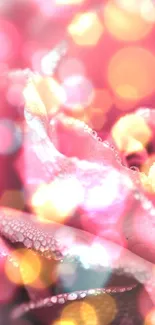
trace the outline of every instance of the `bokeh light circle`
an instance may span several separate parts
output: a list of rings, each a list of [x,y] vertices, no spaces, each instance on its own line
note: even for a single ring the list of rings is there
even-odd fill
[[[77,110],[87,106],[92,102],[92,99],[94,95],[94,89],[92,84],[90,80],[85,77],[81,75],[74,75],[65,79],[62,85],[63,88],[66,96],[66,99],[64,103],[64,106],[72,110]]]
[[[152,134],[150,127],[148,125],[143,117],[137,114],[127,114],[119,119],[114,125],[112,128],[111,133],[114,140],[116,144],[118,149],[126,154],[133,154],[134,152],[138,152],[143,150],[148,144],[151,138]]]
[[[119,7],[124,9],[129,12],[136,13],[140,13],[141,7],[145,4],[143,3],[147,3],[153,0],[136,0],[138,1],[132,0],[128,1],[120,0],[115,0],[115,1]]]
[[[148,314],[145,319],[144,324],[145,325],[154,325],[155,323],[155,309],[152,309]]]
[[[95,46],[98,42],[103,32],[103,26],[98,16],[95,11],[91,11],[86,13],[78,14],[76,15],[69,26],[68,27],[68,32],[71,36],[74,42],[80,46]]]
[[[115,95],[121,98],[128,100],[140,100],[150,95],[154,92],[155,88],[155,57],[152,53],[145,49],[141,47],[132,46],[130,47],[126,47],[121,49],[113,55],[109,63],[107,70],[107,76],[109,84]]]
[[[24,284],[25,285],[32,285],[38,278],[40,274],[41,270],[41,262],[39,257],[32,251],[25,249],[18,249],[13,251],[12,256],[7,259],[5,267],[5,271],[7,276],[10,281],[18,285]],[[19,235],[22,236],[22,234]]]
[[[141,39],[148,35],[152,29],[153,25],[151,22],[145,20],[142,15],[138,12],[134,12],[127,10],[123,7],[119,6],[117,2],[113,0],[109,0],[105,6],[104,7],[103,12],[104,22],[107,29],[110,34],[111,34],[117,39],[125,41],[136,41]]]
[[[74,320],[64,319],[61,319],[54,321],[54,324],[53,322],[49,325],[76,325],[76,322],[72,321]]]
[[[98,321],[96,313],[95,308],[88,303],[83,301],[81,302],[76,302],[72,303],[64,308],[62,312],[62,319],[70,319],[74,321],[77,325],[81,325],[79,324],[82,323],[85,325],[97,325],[98,323]],[[77,312],[78,309],[78,314]]]
[[[107,294],[103,294],[105,295],[97,296],[92,296],[88,297],[83,301],[76,301],[65,306],[64,307],[61,314],[61,318],[60,318],[62,321],[67,319],[68,320],[72,321],[77,325],[100,325],[102,324],[107,325],[111,323],[114,319],[117,313],[117,310],[116,303],[113,297]]]
[[[34,210],[41,219],[46,220],[55,221],[60,223],[64,221],[69,216],[73,214],[78,206],[83,201],[84,197],[84,192],[82,187],[78,180],[72,178],[67,180],[60,180],[54,181],[48,184],[42,184],[33,195],[31,202],[32,209]]]
[[[138,1],[132,0],[128,1],[120,0],[116,0],[117,5],[121,8],[130,13],[135,13],[139,15],[145,20],[149,22],[155,22],[155,4],[153,0],[136,0]]]
[[[144,0],[142,4],[140,9],[142,17],[147,21],[152,22],[154,23],[155,21],[155,5],[154,1],[150,0]]]

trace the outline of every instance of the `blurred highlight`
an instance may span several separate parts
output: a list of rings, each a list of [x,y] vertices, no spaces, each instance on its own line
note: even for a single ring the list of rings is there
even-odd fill
[[[54,181],[50,184],[41,185],[33,196],[31,204],[32,204],[32,208],[37,214],[41,219],[46,221],[46,219],[50,221],[63,222],[70,216],[74,213],[76,209],[83,200],[84,198],[84,193],[82,187],[76,178],[75,179],[61,180]]]
[[[69,33],[72,37],[75,43],[81,46],[92,46],[96,45],[100,38],[103,32],[103,26],[100,21],[99,18],[95,12],[90,12],[78,15],[77,15],[68,27],[68,31]]]
[[[122,98],[129,100],[139,100],[144,98],[152,94],[155,90],[155,57],[152,53],[145,49],[141,47],[136,47],[132,46],[130,47],[125,47],[120,50],[113,55],[110,61],[107,69],[108,75],[108,81],[111,88],[115,95]]]
[[[120,1],[123,3],[122,8],[121,6],[121,2],[120,4],[119,1],[113,0],[109,0],[105,5],[103,11],[104,22],[107,29],[112,35],[118,39],[125,41],[136,41],[141,39],[145,37],[150,33],[153,26],[153,22],[146,20],[145,19],[141,13],[141,12],[137,11],[135,12],[131,10],[126,10],[129,9],[125,7],[130,6],[129,1]],[[131,6],[130,8],[132,8],[132,0],[131,2]],[[127,3],[127,5],[124,4],[125,3]]]

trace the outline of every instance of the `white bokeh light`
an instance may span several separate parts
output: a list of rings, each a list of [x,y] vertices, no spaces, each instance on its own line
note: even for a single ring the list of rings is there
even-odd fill
[[[63,88],[66,94],[66,100],[64,104],[66,107],[74,110],[80,107],[85,107],[89,105],[91,103],[94,96],[94,88],[91,82],[85,77],[81,75],[74,75],[65,79],[62,85]]]

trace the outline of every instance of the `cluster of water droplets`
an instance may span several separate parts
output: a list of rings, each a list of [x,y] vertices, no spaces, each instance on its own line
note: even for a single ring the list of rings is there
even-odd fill
[[[51,307],[57,305],[57,304],[62,305],[68,302],[85,299],[86,297],[103,295],[104,294],[109,294],[113,296],[126,292],[128,292],[132,290],[136,287],[136,285],[132,285],[125,288],[124,287],[116,288],[101,288],[85,290],[81,291],[77,291],[70,293],[66,293],[60,294],[56,296],[53,296],[42,299],[36,302],[31,301],[30,303],[25,303],[14,309],[12,315],[14,319],[15,319],[22,316],[25,313],[35,309],[39,309],[45,307]],[[109,302],[108,300],[106,306],[106,310],[108,310],[109,306]]]

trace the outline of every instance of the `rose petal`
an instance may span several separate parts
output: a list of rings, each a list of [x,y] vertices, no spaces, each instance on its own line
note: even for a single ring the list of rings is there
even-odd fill
[[[155,279],[154,264],[150,263],[118,245],[106,240],[94,236],[82,231],[67,227],[54,223],[49,226],[38,223],[33,215],[12,211],[11,209],[0,208],[0,233],[12,242],[15,243],[22,243],[27,247],[38,251],[39,254],[49,256],[53,259],[61,260],[69,258],[73,261],[78,259],[84,268],[88,269],[88,268],[97,270],[104,273],[107,266],[111,268],[121,268],[125,274],[130,274],[139,282],[144,285],[154,303],[154,294],[155,290],[154,287]],[[34,298],[36,294],[36,290],[25,284],[25,286],[28,291],[30,296]],[[21,306],[16,313],[16,317],[21,313],[23,313],[25,309]],[[42,292],[38,290],[38,294],[43,297],[42,294],[48,294],[45,290]],[[47,304],[40,301],[42,307]],[[40,243],[40,246],[36,246],[36,241]],[[37,309],[37,304],[35,305],[32,309]],[[22,241],[21,240],[21,235],[19,238],[19,232],[23,237]],[[5,226],[2,225],[5,221]],[[43,244],[45,240],[46,245]]]
[[[96,162],[103,164],[110,163],[117,167],[117,160],[115,154],[112,149],[98,138],[97,133],[90,128],[83,122],[70,117],[66,117],[64,114],[60,114],[55,118],[51,119],[49,127],[49,131],[50,139],[57,149],[60,152],[66,156],[71,157],[77,157],[77,158],[89,161]],[[118,157],[119,160],[119,154]]]

